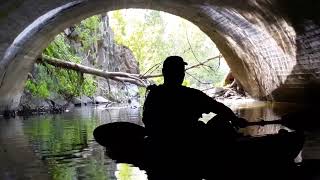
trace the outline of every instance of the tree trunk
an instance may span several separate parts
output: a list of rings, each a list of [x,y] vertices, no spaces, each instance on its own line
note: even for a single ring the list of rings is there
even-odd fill
[[[141,87],[145,87],[147,86],[147,82],[146,82],[140,78],[139,79],[139,74],[133,74],[122,72],[109,72],[90,67],[75,63],[67,61],[60,60],[55,58],[44,56],[41,57],[43,58],[38,58],[37,61],[39,63],[45,63],[58,67],[66,69],[70,69],[78,72],[95,75],[101,77],[103,77],[107,79],[111,79],[116,81],[127,82],[134,84],[135,84]]]

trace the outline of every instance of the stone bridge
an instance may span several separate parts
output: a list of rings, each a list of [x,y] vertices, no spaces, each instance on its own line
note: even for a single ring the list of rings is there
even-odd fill
[[[320,5],[320,1],[314,0],[188,0],[54,0],[47,1],[40,0],[0,0],[0,110],[14,110],[18,105],[27,75],[31,69],[36,58],[57,34],[71,25],[93,15],[112,10],[127,8],[144,8],[164,11],[187,19],[195,24],[213,40],[225,58],[234,75],[252,97],[259,99],[278,101],[308,102],[312,99],[318,100],[316,94],[319,89],[320,77],[320,16],[318,12]]]

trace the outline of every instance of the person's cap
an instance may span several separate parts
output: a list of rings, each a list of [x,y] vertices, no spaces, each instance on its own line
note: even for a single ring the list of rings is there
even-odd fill
[[[166,58],[163,64],[163,69],[173,68],[183,66],[188,65],[183,59],[182,57],[178,56],[170,56]]]

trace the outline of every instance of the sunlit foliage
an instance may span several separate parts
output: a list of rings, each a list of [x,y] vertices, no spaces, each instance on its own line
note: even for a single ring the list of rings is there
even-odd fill
[[[178,55],[183,57],[189,64],[189,66],[196,64],[212,57],[218,56],[219,52],[214,43],[196,26],[190,22],[177,16],[158,11],[148,10],[127,9],[109,12],[109,16],[111,17],[111,26],[115,34],[115,40],[120,44],[127,46],[132,50],[140,65],[141,72],[146,72],[161,73],[161,64],[166,57],[170,55]],[[203,86],[216,85],[221,82],[228,69],[223,59],[216,59],[203,66],[189,70],[186,77],[185,84],[192,86],[199,87]],[[155,81],[160,84],[163,80],[160,78]]]

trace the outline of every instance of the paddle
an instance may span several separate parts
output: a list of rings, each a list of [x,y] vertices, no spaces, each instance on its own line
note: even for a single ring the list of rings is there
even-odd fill
[[[244,124],[243,122],[244,127],[257,125],[261,126],[273,124],[280,124],[292,129],[297,130],[303,129],[306,123],[305,121],[306,117],[305,118],[304,114],[298,113],[289,113],[279,118],[281,119],[272,120],[268,121],[262,120],[254,122],[249,122],[244,119],[243,118],[239,118],[239,119],[243,119],[242,122],[244,121],[243,120],[247,122],[245,122]]]

